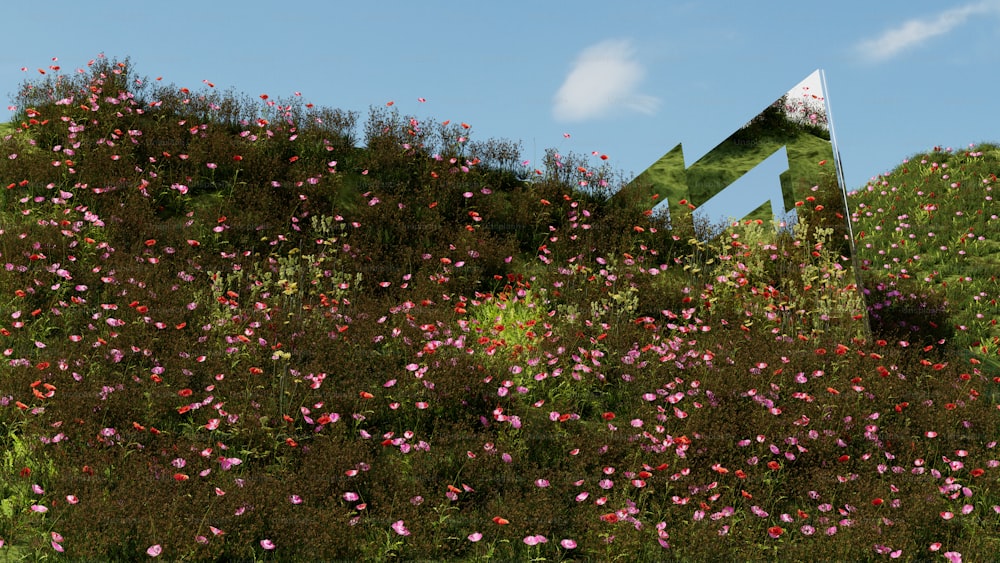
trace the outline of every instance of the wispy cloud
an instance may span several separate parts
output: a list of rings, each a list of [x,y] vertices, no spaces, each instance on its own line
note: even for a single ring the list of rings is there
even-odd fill
[[[653,114],[660,103],[656,97],[636,93],[636,89],[644,78],[644,69],[634,58],[634,49],[628,40],[607,40],[582,50],[562,85],[554,96],[554,117],[563,121],[580,121],[602,117],[620,108],[645,114]]]
[[[949,33],[975,15],[990,13],[1000,14],[1000,4],[996,1],[984,1],[958,7],[943,11],[934,16],[923,19],[910,19],[898,26],[885,31],[878,37],[860,42],[856,47],[857,53],[864,59],[870,62],[882,62],[892,58],[904,51],[917,46],[935,37]]]

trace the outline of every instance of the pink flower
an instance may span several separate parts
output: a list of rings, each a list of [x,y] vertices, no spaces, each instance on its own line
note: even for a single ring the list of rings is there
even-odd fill
[[[260,541],[260,543],[261,547],[266,550],[274,550],[276,546],[275,545],[271,540],[267,539],[264,539]]]
[[[146,551],[147,555],[151,557],[158,557],[162,553],[162,549],[161,545],[157,544],[149,547]]]
[[[962,556],[960,552],[950,551],[943,554],[945,558],[949,560],[950,563],[962,563]]]
[[[482,538],[482,534],[478,532],[474,532],[468,536],[468,540],[472,542],[477,542],[481,540]]]
[[[543,543],[547,543],[547,539],[543,536],[539,535],[535,535],[533,536],[527,536],[523,539],[524,543],[530,546],[537,545]]]
[[[398,534],[402,536],[406,536],[410,535],[410,531],[406,528],[403,520],[399,520],[392,524],[392,529]]]
[[[577,543],[571,539],[562,539],[560,545],[565,549],[574,549],[577,547]]]
[[[233,466],[242,464],[242,460],[238,458],[228,458],[220,457],[219,460],[222,469],[225,471],[229,470]]]

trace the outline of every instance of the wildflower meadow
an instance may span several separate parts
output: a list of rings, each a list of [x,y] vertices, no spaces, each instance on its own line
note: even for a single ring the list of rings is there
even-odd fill
[[[848,194],[849,214],[836,216],[837,202],[800,200],[798,223],[778,230],[758,220],[715,226],[721,234],[705,242],[703,222],[671,220],[648,203],[612,197],[625,183],[609,155],[546,153],[542,162],[524,161],[517,140],[476,138],[472,123],[407,116],[421,100],[376,102],[366,115],[312,105],[300,95],[223,92],[210,83],[182,86],[140,75],[131,61],[100,56],[73,70],[46,63],[10,102],[16,116],[0,135],[0,559],[245,561],[390,560],[652,561],[657,560],[990,560],[1000,553],[1000,359],[997,178],[1000,148],[987,144],[917,154]]]

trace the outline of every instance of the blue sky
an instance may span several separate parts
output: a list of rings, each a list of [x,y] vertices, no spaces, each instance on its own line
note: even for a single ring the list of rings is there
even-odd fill
[[[117,1],[18,3],[4,8],[6,47],[0,55],[0,121],[11,114],[6,108],[19,84],[53,63],[69,73],[100,53],[119,58],[130,57],[138,73],[197,90],[206,79],[223,89],[282,98],[299,91],[308,102],[367,114],[368,108],[393,101],[403,115],[471,123],[473,137],[520,140],[526,160],[539,161],[546,147],[579,154],[606,153],[615,169],[632,178],[681,141],[689,165],[772,101],[817,69],[824,69],[848,189],[856,188],[914,153],[939,145],[957,147],[1000,139],[994,98],[1000,82],[1000,0],[949,3],[921,0],[896,3],[849,1],[804,4],[781,2],[534,2],[341,2],[337,1],[233,2],[175,0],[169,3],[125,5]]]

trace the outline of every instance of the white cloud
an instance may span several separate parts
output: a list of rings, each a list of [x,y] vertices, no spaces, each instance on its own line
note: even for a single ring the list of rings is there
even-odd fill
[[[904,51],[938,36],[946,34],[964,23],[971,17],[979,14],[1000,12],[1000,3],[991,0],[966,5],[941,12],[930,18],[909,20],[896,27],[887,30],[878,37],[860,42],[856,48],[861,57],[871,62],[881,62],[889,59]]]
[[[634,58],[634,50],[628,40],[607,40],[590,47],[581,52],[562,85],[554,96],[554,117],[563,121],[581,121],[604,116],[617,109],[622,108],[645,114],[653,114],[660,103],[655,97],[637,93],[636,89],[644,77],[644,69]]]

